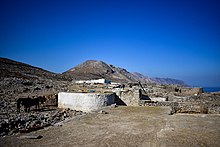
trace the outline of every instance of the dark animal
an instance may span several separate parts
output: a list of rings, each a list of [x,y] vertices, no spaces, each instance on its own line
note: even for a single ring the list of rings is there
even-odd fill
[[[46,99],[46,97],[44,96],[38,96],[40,97],[36,97],[38,98],[40,103],[42,104],[45,103]]]
[[[25,112],[29,112],[30,111],[30,107],[33,106],[37,107],[35,108],[38,109],[40,108],[39,105],[40,102],[43,103],[47,100],[46,99],[44,96],[40,96],[36,98],[29,98],[31,97],[25,98],[19,98],[17,101],[17,112],[20,112],[20,108],[22,104],[24,107]]]
[[[175,88],[175,92],[177,92],[181,93],[181,89],[177,88]]]

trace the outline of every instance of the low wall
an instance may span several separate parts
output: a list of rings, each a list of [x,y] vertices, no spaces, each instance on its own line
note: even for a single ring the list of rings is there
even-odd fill
[[[188,96],[196,96],[203,93],[203,88],[181,88],[181,94],[179,95]]]
[[[88,112],[94,111],[102,108],[102,107],[110,105],[114,103],[115,101],[115,94],[106,94],[88,93],[74,93],[60,92],[58,95],[58,107],[61,108],[68,108],[79,111]]]
[[[171,101],[157,102],[153,102],[149,100],[140,100],[139,102],[139,106],[166,106],[171,107],[172,111],[175,113],[197,113],[214,114],[220,114],[220,107],[217,105],[205,103],[197,102],[177,102]]]
[[[114,90],[114,91],[116,94],[125,105],[130,106],[139,106],[140,104],[141,99],[148,99],[147,101],[143,100],[143,102],[146,101],[144,102],[149,101],[156,102],[163,102],[167,101],[167,98],[159,97],[155,97],[151,98],[145,95],[143,95],[141,89],[124,90],[118,89],[119,90]]]

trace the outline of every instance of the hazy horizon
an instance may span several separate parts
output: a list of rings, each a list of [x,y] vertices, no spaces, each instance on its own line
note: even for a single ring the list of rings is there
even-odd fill
[[[74,1],[57,1],[41,0],[37,1],[23,0],[18,1],[14,0],[2,0],[0,3],[0,56],[32,65],[57,73],[63,72],[87,60],[100,60],[113,65],[127,69],[130,72],[138,72],[150,77],[172,78],[182,80],[192,86],[220,87],[220,5],[220,1],[216,0],[197,0],[193,1],[187,0],[181,1],[169,0],[165,1],[159,0],[152,1],[148,0],[143,1],[139,0],[132,1],[114,0],[108,1],[96,0],[92,1],[88,0]]]

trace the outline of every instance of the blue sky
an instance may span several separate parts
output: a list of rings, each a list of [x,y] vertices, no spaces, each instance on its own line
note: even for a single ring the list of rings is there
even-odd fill
[[[156,0],[125,0],[72,0],[68,1],[44,0],[33,1],[29,0],[0,0],[0,56],[23,62],[49,70],[54,72],[61,73],[84,61],[89,59],[100,60],[126,69],[131,72],[139,72],[150,77],[166,77],[175,78],[183,80],[189,85],[202,86],[220,86],[220,0],[166,0],[162,1]]]

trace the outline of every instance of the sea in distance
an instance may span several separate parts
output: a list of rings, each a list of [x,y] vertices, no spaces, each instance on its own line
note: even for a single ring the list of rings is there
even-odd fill
[[[220,87],[203,87],[203,91],[206,92],[220,92]]]

